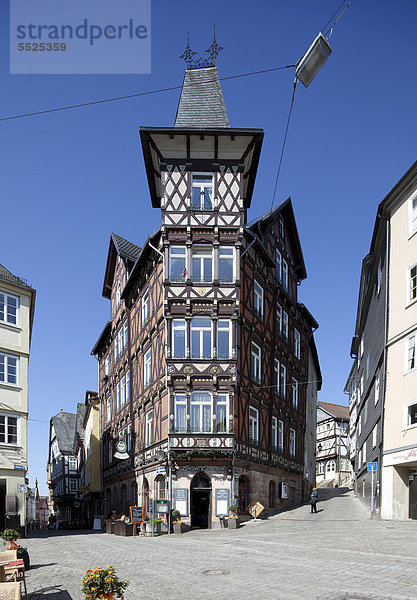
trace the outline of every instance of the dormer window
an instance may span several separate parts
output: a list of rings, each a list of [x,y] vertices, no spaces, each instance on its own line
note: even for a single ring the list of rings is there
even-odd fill
[[[191,195],[191,209],[201,211],[213,211],[213,174],[192,174]]]

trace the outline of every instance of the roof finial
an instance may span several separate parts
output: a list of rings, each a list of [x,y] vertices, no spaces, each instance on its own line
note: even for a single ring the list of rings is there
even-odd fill
[[[193,56],[197,54],[197,52],[191,50],[191,48],[189,42],[189,33],[188,31],[187,38],[187,44],[186,49],[182,55],[181,54],[179,58],[183,58],[186,62],[187,66],[187,70],[188,69],[192,68]]]
[[[189,32],[187,38],[187,46],[185,52],[179,57],[184,59],[187,65],[187,69],[191,69],[206,68],[215,66],[215,62],[219,52],[224,48],[217,44],[215,33],[215,24],[214,26],[214,32],[213,41],[210,47],[206,51],[209,55],[209,56],[193,58],[197,53],[197,52],[191,50],[189,42]]]

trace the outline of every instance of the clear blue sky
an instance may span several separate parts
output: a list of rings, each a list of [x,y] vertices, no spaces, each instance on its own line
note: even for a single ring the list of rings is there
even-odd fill
[[[139,245],[160,223],[160,213],[151,207],[138,135],[138,126],[173,125],[180,91],[164,93],[45,115],[0,122],[0,149],[1,157],[0,262],[14,273],[28,279],[37,291],[30,369],[29,475],[32,486],[36,476],[45,494],[49,418],[61,409],[73,412],[77,402],[83,402],[86,389],[97,390],[97,362],[89,353],[109,316],[109,303],[101,294],[110,233],[115,232]],[[320,400],[346,404],[343,389],[351,364],[349,352],[354,326],[361,261],[369,249],[377,205],[416,159],[417,46],[415,40],[417,9],[416,0],[355,0],[336,26],[330,42],[334,52],[308,90],[299,84],[276,199],[277,203],[291,195],[309,278],[299,287],[299,299],[306,304],[321,326],[315,335],[324,379]],[[185,63],[177,58],[184,51],[188,30],[194,50],[203,51],[211,44],[214,22],[218,43],[224,47],[217,62],[221,77],[296,63],[339,5],[340,1],[282,0],[213,0],[209,2],[157,0],[152,1],[152,73],[148,75],[113,76],[26,76],[9,74],[9,39],[7,2],[0,3],[0,117],[178,85],[182,83]],[[266,133],[249,220],[269,209],[292,91],[293,69],[223,81],[223,91],[232,127],[263,127]]]

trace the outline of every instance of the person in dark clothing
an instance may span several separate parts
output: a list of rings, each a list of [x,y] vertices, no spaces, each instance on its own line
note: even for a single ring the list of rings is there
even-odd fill
[[[311,513],[317,513],[318,492],[317,489],[318,488],[314,488],[312,493],[311,496]]]

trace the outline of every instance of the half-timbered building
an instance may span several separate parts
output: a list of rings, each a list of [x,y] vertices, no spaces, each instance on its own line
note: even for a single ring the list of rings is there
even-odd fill
[[[139,503],[148,511],[150,497],[171,499],[173,508],[180,510],[183,520],[195,527],[210,527],[236,503],[243,512],[253,499],[267,507],[278,508],[302,502],[303,486],[304,440],[310,340],[317,323],[297,297],[299,283],[307,276],[290,198],[254,222],[247,224],[263,137],[263,129],[230,127],[217,70],[211,66],[186,71],[174,127],[140,127],[140,134],[152,206],[161,210],[161,227],[139,247],[112,233],[103,293],[111,302],[111,318],[92,351],[99,359],[105,512],[115,509],[125,513],[129,504]],[[124,458],[115,458],[117,440],[125,441]]]

